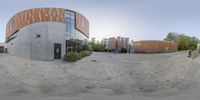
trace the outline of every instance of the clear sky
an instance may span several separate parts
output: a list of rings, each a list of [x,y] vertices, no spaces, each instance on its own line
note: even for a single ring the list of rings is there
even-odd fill
[[[90,37],[96,37],[98,40],[104,37],[118,36],[122,36],[129,37],[135,40],[145,40],[143,39],[153,40],[151,39],[162,40],[166,36],[168,32],[173,32],[184,33],[187,35],[195,36],[200,38],[200,0],[1,0],[0,3],[0,42],[3,42],[5,39],[5,29],[6,24],[11,17],[18,12],[29,8],[48,7],[57,7],[71,9],[77,11],[81,13],[87,17],[90,23]]]

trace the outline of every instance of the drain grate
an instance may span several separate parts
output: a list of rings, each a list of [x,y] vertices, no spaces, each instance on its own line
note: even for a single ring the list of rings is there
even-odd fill
[[[93,62],[97,62],[97,60],[90,60]]]

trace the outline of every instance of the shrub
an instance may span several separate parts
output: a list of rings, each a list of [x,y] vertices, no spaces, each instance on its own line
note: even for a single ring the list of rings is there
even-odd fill
[[[192,51],[197,50],[197,47],[193,46],[194,47],[190,47],[189,50]]]
[[[127,49],[125,48],[121,48],[121,53],[127,53]]]
[[[78,53],[78,60],[82,59],[83,58],[81,53]]]
[[[82,57],[90,56],[92,53],[91,51],[82,51],[81,53]]]
[[[103,51],[107,52],[110,50],[106,49]]]
[[[71,62],[76,62],[76,61],[81,59],[82,57],[81,58],[80,54],[76,53],[67,53],[69,54],[65,54],[64,59],[65,60]]]
[[[83,51],[79,53],[71,53],[65,54],[64,59],[65,60],[71,62],[75,62],[87,56],[90,56],[92,53],[92,51]]]

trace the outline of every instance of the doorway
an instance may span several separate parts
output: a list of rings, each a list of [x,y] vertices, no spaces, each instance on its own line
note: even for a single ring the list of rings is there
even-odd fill
[[[0,53],[4,53],[4,47],[2,46],[0,46]]]
[[[61,59],[61,44],[55,43],[54,46],[54,59]]]

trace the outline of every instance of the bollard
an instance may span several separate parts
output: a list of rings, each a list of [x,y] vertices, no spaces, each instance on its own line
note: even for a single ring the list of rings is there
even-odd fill
[[[189,53],[188,58],[191,58],[191,51],[190,52],[189,50],[188,55]]]

